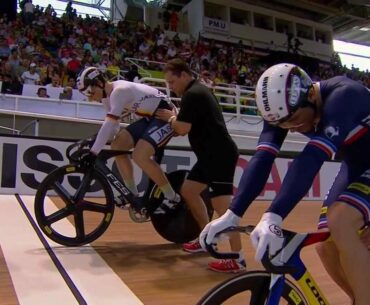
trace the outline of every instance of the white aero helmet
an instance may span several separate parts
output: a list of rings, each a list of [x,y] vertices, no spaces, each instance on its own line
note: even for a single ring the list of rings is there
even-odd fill
[[[86,96],[91,96],[92,91],[91,88],[93,86],[98,86],[102,89],[104,87],[105,79],[102,72],[100,71],[95,67],[88,67],[81,72],[77,78],[77,88],[80,92]],[[98,81],[100,81],[103,85],[102,87],[98,85]]]
[[[273,125],[277,125],[287,120],[297,109],[312,105],[308,101],[308,92],[313,83],[307,73],[299,67],[293,64],[281,63],[268,68],[261,76],[258,81],[256,88],[256,100],[257,106],[264,120]]]

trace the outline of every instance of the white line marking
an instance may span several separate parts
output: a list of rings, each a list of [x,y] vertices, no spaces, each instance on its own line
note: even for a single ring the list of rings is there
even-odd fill
[[[20,206],[15,196],[4,195],[0,195],[0,242],[4,255],[12,280],[20,305],[50,305],[52,303],[56,305],[78,305],[78,303],[53,263],[33,229]]]
[[[54,250],[56,255],[64,267],[78,289],[85,299],[88,305],[144,305],[129,288],[124,283],[91,246],[78,247],[70,248],[62,247],[45,237],[51,247],[56,247]],[[21,197],[34,219],[35,218],[33,210],[34,196],[21,196]],[[64,228],[62,232],[66,232],[66,228],[74,228],[67,220],[59,221]],[[63,302],[68,305],[71,303]]]

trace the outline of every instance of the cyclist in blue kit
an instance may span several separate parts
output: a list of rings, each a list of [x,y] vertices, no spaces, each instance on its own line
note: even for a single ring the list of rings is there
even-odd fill
[[[260,136],[256,152],[243,173],[238,190],[227,212],[221,217],[208,224],[201,233],[200,240],[203,247],[207,244],[211,244],[215,235],[227,227],[238,225],[245,211],[262,190],[268,178],[274,161],[289,130],[293,132],[299,132],[309,137],[309,141],[301,153],[297,155],[288,170],[280,190],[250,236],[256,251],[256,259],[260,260],[268,248],[270,256],[276,254],[280,249],[284,240],[280,228],[284,219],[309,190],[316,175],[325,161],[332,159],[339,152],[342,160],[340,170],[324,202],[319,221],[319,229],[330,229],[331,238],[319,246],[318,250],[325,267],[333,279],[350,297],[356,305],[370,305],[370,255],[367,244],[358,232],[364,229],[367,236],[370,219],[370,91],[357,82],[341,76],[314,83],[302,69],[293,64],[278,64],[267,69],[259,79],[256,89],[256,100],[258,108],[264,120],[264,127]]]

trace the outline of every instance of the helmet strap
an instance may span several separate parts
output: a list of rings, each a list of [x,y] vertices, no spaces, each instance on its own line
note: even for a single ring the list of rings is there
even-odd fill
[[[305,108],[308,107],[314,110],[314,113],[316,117],[317,112],[317,108],[315,104],[308,101],[306,101],[301,107],[301,108]]]

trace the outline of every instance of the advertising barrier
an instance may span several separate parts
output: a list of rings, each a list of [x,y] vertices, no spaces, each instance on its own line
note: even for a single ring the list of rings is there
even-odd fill
[[[65,150],[73,142],[56,139],[47,139],[17,136],[12,136],[2,135],[0,138],[0,194],[13,194],[34,195],[39,184],[46,176],[49,172],[60,166],[68,164],[68,160],[65,154]],[[331,162],[326,162],[317,176],[312,186],[304,200],[322,200],[332,183],[339,169],[339,163]],[[270,200],[274,198],[280,188],[282,182],[288,168],[292,160],[290,159],[277,158],[273,166],[268,182],[258,198],[261,200]],[[162,167],[166,172],[170,172],[180,169],[190,169],[196,160],[194,154],[188,150],[175,150],[168,148],[165,152],[162,162]],[[238,162],[235,174],[234,183],[235,191],[241,177],[244,167],[248,166],[251,156],[241,155]],[[139,168],[135,166],[135,179],[138,185],[139,191],[143,191],[145,187],[145,178]],[[116,167],[112,160],[110,160],[110,166]]]

